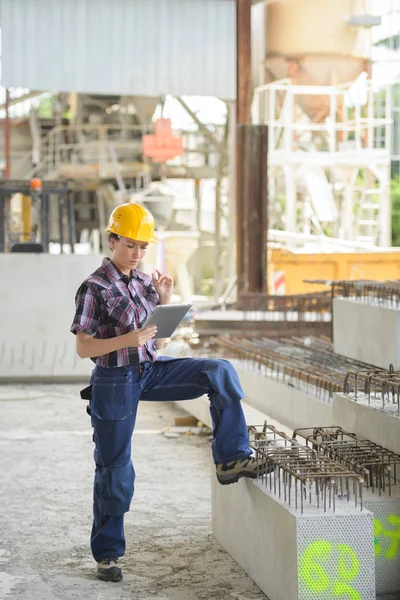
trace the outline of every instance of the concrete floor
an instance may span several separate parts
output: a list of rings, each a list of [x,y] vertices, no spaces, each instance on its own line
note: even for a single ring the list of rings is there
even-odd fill
[[[211,536],[210,469],[210,441],[196,436],[168,439],[159,433],[160,429],[173,424],[175,416],[183,413],[174,405],[141,403],[133,446],[133,457],[137,476],[134,503],[126,518],[127,552],[124,562],[124,581],[118,584],[102,583],[95,578],[95,565],[87,545],[91,522],[91,502],[93,470],[91,430],[84,403],[77,394],[83,385],[12,385],[0,387],[0,455],[1,459],[0,548],[0,600],[69,600],[73,599],[114,600],[252,600],[266,597],[235,562]]]

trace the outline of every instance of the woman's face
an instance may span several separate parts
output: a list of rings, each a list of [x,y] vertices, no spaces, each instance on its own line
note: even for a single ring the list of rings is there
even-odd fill
[[[129,239],[129,238],[120,237],[119,240],[113,239],[110,240],[110,248],[112,252],[111,259],[121,272],[128,274],[132,269],[136,269],[140,261],[145,255],[149,243]]]

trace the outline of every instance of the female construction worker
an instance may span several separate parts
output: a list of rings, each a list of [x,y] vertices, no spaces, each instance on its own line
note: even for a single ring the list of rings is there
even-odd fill
[[[155,340],[156,327],[142,327],[157,305],[170,303],[174,283],[170,277],[157,271],[151,277],[138,269],[139,262],[144,256],[149,243],[158,242],[154,236],[154,220],[150,212],[140,205],[129,203],[117,207],[111,214],[108,227],[111,258],[104,258],[101,266],[82,283],[76,294],[76,311],[71,330],[76,336],[77,353],[82,358],[91,358],[95,364],[91,380],[90,410],[93,429],[95,469],[91,548],[97,567],[97,578],[107,581],[121,581],[122,572],[117,560],[125,554],[124,515],[129,509],[134,490],[135,473],[131,460],[131,442],[139,400],[156,401],[193,399],[208,393],[213,426],[212,452],[219,483],[224,485],[234,483],[241,477],[255,478],[260,471],[249,447],[247,429],[240,401],[244,395],[236,372],[230,363],[224,360],[157,357],[157,351],[164,341]]]

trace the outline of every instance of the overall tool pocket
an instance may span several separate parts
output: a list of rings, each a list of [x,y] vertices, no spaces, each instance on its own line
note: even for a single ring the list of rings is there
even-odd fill
[[[95,375],[93,379],[90,407],[91,413],[93,417],[104,420],[125,420],[132,412],[132,373],[129,371],[117,376],[101,376]]]

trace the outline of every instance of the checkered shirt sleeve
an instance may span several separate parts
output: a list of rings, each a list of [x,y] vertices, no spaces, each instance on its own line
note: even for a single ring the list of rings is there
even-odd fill
[[[76,311],[70,331],[75,334],[78,331],[82,331],[91,335],[95,334],[98,328],[100,319],[99,314],[99,310],[95,295],[86,282],[84,282],[77,291],[75,299]]]

